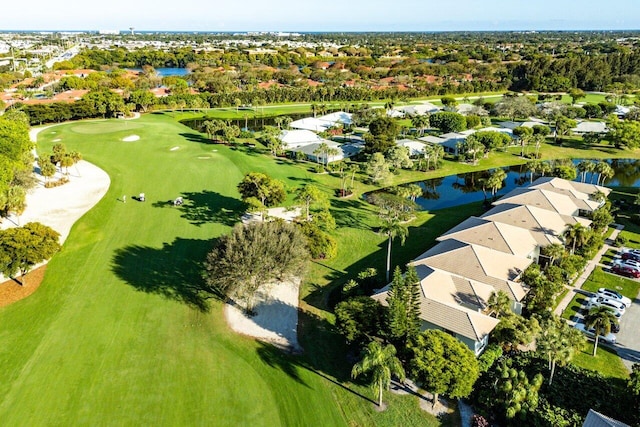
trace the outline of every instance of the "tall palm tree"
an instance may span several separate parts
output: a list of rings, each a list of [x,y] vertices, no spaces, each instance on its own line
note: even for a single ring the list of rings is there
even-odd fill
[[[496,192],[503,187],[504,181],[507,176],[506,172],[502,168],[498,168],[491,172],[486,184],[491,190],[492,194],[492,198],[495,199]]]
[[[442,145],[436,144],[432,146],[432,153],[434,164],[434,169],[438,169],[438,160],[444,156],[444,149]]]
[[[571,327],[561,318],[554,316],[545,324],[540,334],[536,340],[536,351],[544,356],[548,359],[550,374],[549,382],[550,386],[552,383],[556,365],[564,366],[573,358],[574,354],[584,346],[585,342],[585,337],[576,329]]]
[[[395,237],[399,237],[401,239],[401,243],[403,246],[408,235],[408,230],[407,226],[395,218],[385,218],[383,223],[381,227],[380,226],[380,231],[387,236],[388,240],[387,256],[386,269],[386,280],[388,283],[390,279],[391,261],[391,257],[392,241]]]
[[[611,325],[618,320],[609,308],[603,306],[592,307],[585,317],[585,324],[587,328],[594,328],[595,337],[595,341],[593,353],[593,356],[596,356],[597,349],[600,335],[607,335],[611,330]]]
[[[592,162],[588,160],[583,160],[578,163],[577,167],[577,171],[580,173],[581,177],[581,182],[585,182],[586,174],[589,170],[590,166]]]
[[[405,373],[400,361],[396,356],[396,350],[394,346],[389,344],[384,347],[377,341],[372,341],[366,348],[363,358],[353,366],[351,375],[353,379],[364,373],[371,372],[372,376],[372,381],[371,385],[378,393],[378,406],[382,407],[382,398],[384,389],[388,390],[390,385],[392,375],[397,375],[403,382],[405,378]]]
[[[532,184],[535,172],[537,172],[539,168],[540,161],[536,160],[534,160],[526,163],[525,167],[527,171],[529,171],[530,177],[530,181]]]

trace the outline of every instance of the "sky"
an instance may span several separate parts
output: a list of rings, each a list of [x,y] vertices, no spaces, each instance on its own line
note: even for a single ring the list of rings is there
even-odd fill
[[[27,3],[11,0],[0,4],[0,30],[124,30],[130,27],[143,31],[297,31],[301,32],[322,31],[464,31],[493,30],[595,30],[640,29],[640,0],[397,0],[324,0],[318,1],[294,0],[110,0],[99,2],[83,0],[66,0],[62,2],[47,0],[31,0]]]

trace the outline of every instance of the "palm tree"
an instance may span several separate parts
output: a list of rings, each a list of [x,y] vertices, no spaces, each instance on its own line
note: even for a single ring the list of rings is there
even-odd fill
[[[391,257],[392,241],[395,237],[399,237],[401,240],[401,244],[404,245],[406,238],[408,234],[408,227],[395,218],[387,217],[380,228],[380,231],[387,236],[388,240],[387,256],[386,271],[386,280],[388,283],[390,279],[391,261]]]
[[[508,296],[504,291],[501,290],[497,292],[493,292],[489,298],[487,304],[488,311],[496,314],[496,318],[498,318],[503,314],[511,312],[511,301]]]
[[[610,333],[612,324],[617,321],[615,316],[611,310],[604,306],[598,306],[590,309],[588,313],[585,317],[585,324],[587,328],[593,328],[595,335],[595,341],[593,353],[593,356],[596,356],[597,349],[600,335],[606,335]]]
[[[378,406],[382,407],[382,397],[384,389],[389,389],[392,375],[397,375],[403,382],[405,378],[405,373],[400,361],[396,356],[396,350],[394,346],[389,344],[384,347],[377,341],[372,341],[366,348],[363,358],[353,366],[351,375],[353,379],[364,373],[371,372],[372,376],[371,387],[378,391]]]
[[[492,194],[492,198],[495,199],[496,192],[503,187],[504,181],[507,176],[506,172],[503,169],[499,168],[493,171],[490,175],[485,184],[491,189]]]
[[[326,151],[326,166],[328,166],[330,156],[332,158],[337,156],[340,154],[340,150],[338,148],[334,147],[328,147]]]
[[[550,265],[554,264],[555,260],[560,259],[564,256],[565,249],[562,244],[556,243],[549,245],[542,248],[543,255],[550,257]]]
[[[442,145],[436,144],[432,146],[432,153],[434,164],[434,169],[438,169],[438,160],[444,156],[444,149]]]
[[[534,173],[538,171],[540,162],[541,161],[535,160],[526,163],[525,167],[528,172],[529,170],[530,178],[530,182],[532,183],[533,181]]]
[[[576,247],[580,248],[581,246],[585,244],[589,237],[589,229],[585,227],[580,223],[575,223],[565,232],[565,236],[567,243],[572,245],[572,252],[570,253],[575,253]]]
[[[581,182],[585,182],[586,174],[589,170],[592,163],[591,161],[587,160],[583,160],[578,163],[577,168],[578,172],[580,172],[581,176]]]
[[[419,114],[411,116],[411,120],[412,126],[413,126],[420,132],[420,136],[424,136],[424,128],[428,123],[428,117],[424,115],[420,115]]]
[[[550,375],[549,382],[550,386],[552,383],[556,365],[564,366],[573,358],[574,354],[584,346],[585,338],[577,329],[571,327],[561,318],[554,316],[549,320],[536,340],[536,351],[541,354],[547,357],[549,365]]]

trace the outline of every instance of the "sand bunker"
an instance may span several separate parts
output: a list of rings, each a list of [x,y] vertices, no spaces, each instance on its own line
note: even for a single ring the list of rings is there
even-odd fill
[[[137,135],[131,135],[122,139],[122,141],[127,142],[131,142],[139,140],[141,138]]]
[[[261,287],[256,294],[255,315],[251,317],[247,316],[241,308],[231,302],[225,305],[225,316],[229,325],[234,331],[263,340],[290,351],[297,352],[301,351],[297,338],[299,281],[288,281]]]
[[[59,138],[55,139],[51,142],[58,142],[62,140]]]
[[[179,149],[181,147],[177,146],[175,146],[171,148],[170,151],[175,151]]]

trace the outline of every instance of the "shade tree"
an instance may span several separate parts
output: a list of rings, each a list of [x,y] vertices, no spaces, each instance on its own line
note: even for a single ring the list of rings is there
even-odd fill
[[[30,222],[21,227],[17,227],[0,230],[0,273],[13,278],[19,272],[22,280],[22,285],[26,285],[25,275],[29,272],[32,267],[41,262],[50,258],[60,249],[59,238],[59,233],[49,227],[37,222]]]
[[[302,277],[307,267],[309,255],[306,245],[306,240],[297,226],[279,221],[260,222],[247,225],[239,224],[228,234],[219,238],[214,247],[207,255],[205,263],[205,279],[210,290],[225,296],[243,301],[248,312],[253,312],[256,292],[260,286]]]
[[[452,336],[440,330],[427,330],[418,335],[410,347],[413,355],[409,363],[411,375],[420,383],[422,387],[433,394],[433,406],[435,406],[441,393],[453,398],[459,398],[469,396],[480,373],[478,362],[474,354],[464,343]]]

